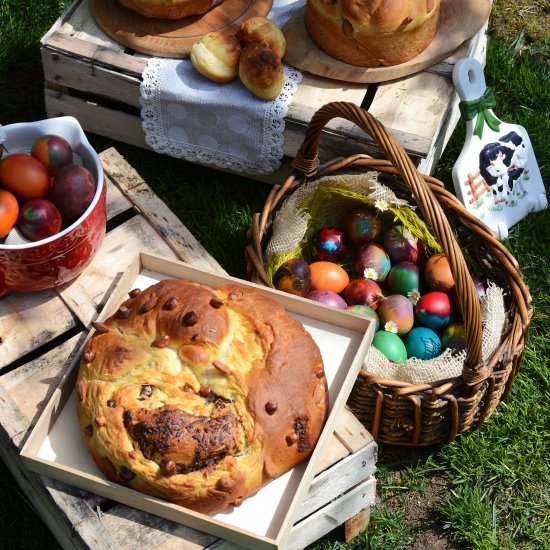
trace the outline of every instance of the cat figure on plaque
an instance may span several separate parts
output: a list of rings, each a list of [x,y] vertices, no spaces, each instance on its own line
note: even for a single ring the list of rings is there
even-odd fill
[[[465,58],[456,63],[453,73],[453,81],[461,100],[460,105],[461,114],[467,123],[465,144],[453,168],[453,180],[456,193],[468,211],[480,219],[494,231],[499,241],[507,238],[509,228],[531,212],[545,209],[548,203],[542,178],[528,134],[522,126],[503,122],[495,116],[492,109],[496,104],[492,91],[486,85],[482,67],[476,59]]]

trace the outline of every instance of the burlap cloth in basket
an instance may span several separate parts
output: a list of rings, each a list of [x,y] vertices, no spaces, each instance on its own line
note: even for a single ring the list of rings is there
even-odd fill
[[[316,230],[322,227],[339,225],[346,207],[358,203],[382,205],[394,214],[398,223],[405,220],[408,229],[423,242],[426,249],[438,253],[440,249],[426,226],[414,213],[415,208],[396,196],[393,191],[378,181],[378,173],[369,172],[361,174],[329,176],[303,183],[286,199],[273,219],[270,238],[265,251],[266,273],[271,278],[279,266],[291,257],[300,256],[304,244]],[[447,349],[439,356],[430,360],[408,359],[404,364],[397,364],[391,361],[375,348],[371,346],[366,356],[364,369],[383,378],[412,383],[431,383],[460,376],[463,370],[466,352]],[[482,325],[482,356],[485,361],[495,352],[501,341],[506,319],[504,290],[489,281],[486,291],[486,295],[481,301]],[[309,209],[310,198],[320,193],[329,199],[322,203],[321,209],[317,206],[314,213]]]

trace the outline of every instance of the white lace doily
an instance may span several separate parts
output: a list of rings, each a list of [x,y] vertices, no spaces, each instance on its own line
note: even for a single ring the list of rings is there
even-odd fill
[[[283,154],[285,118],[290,103],[302,76],[300,71],[284,64],[285,84],[278,98],[272,101],[267,101],[257,98],[243,86],[239,79],[226,84],[219,84],[206,79],[195,70],[190,61],[159,58],[150,58],[144,72],[141,86],[142,124],[147,144],[157,152],[194,162],[239,172],[264,174],[272,172],[279,167]],[[303,1],[276,0],[269,16],[280,26],[302,5]]]

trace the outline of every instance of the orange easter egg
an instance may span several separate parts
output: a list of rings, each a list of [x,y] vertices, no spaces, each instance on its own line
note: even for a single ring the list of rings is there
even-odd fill
[[[427,261],[424,270],[424,278],[427,286],[430,290],[448,293],[452,292],[455,286],[455,282],[452,275],[448,260],[444,254],[434,254]]]
[[[328,290],[337,293],[341,293],[349,283],[349,276],[343,268],[333,262],[321,261],[310,263],[312,289],[317,290]]]

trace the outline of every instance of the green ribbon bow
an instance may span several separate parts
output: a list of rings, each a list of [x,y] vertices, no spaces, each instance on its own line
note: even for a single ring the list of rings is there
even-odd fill
[[[467,121],[473,120],[477,115],[477,119],[473,133],[481,139],[482,138],[484,123],[487,123],[491,130],[498,132],[500,129],[500,120],[492,113],[488,110],[496,106],[496,101],[493,91],[487,86],[485,93],[480,98],[473,100],[464,100],[459,103],[459,106],[462,118]]]

